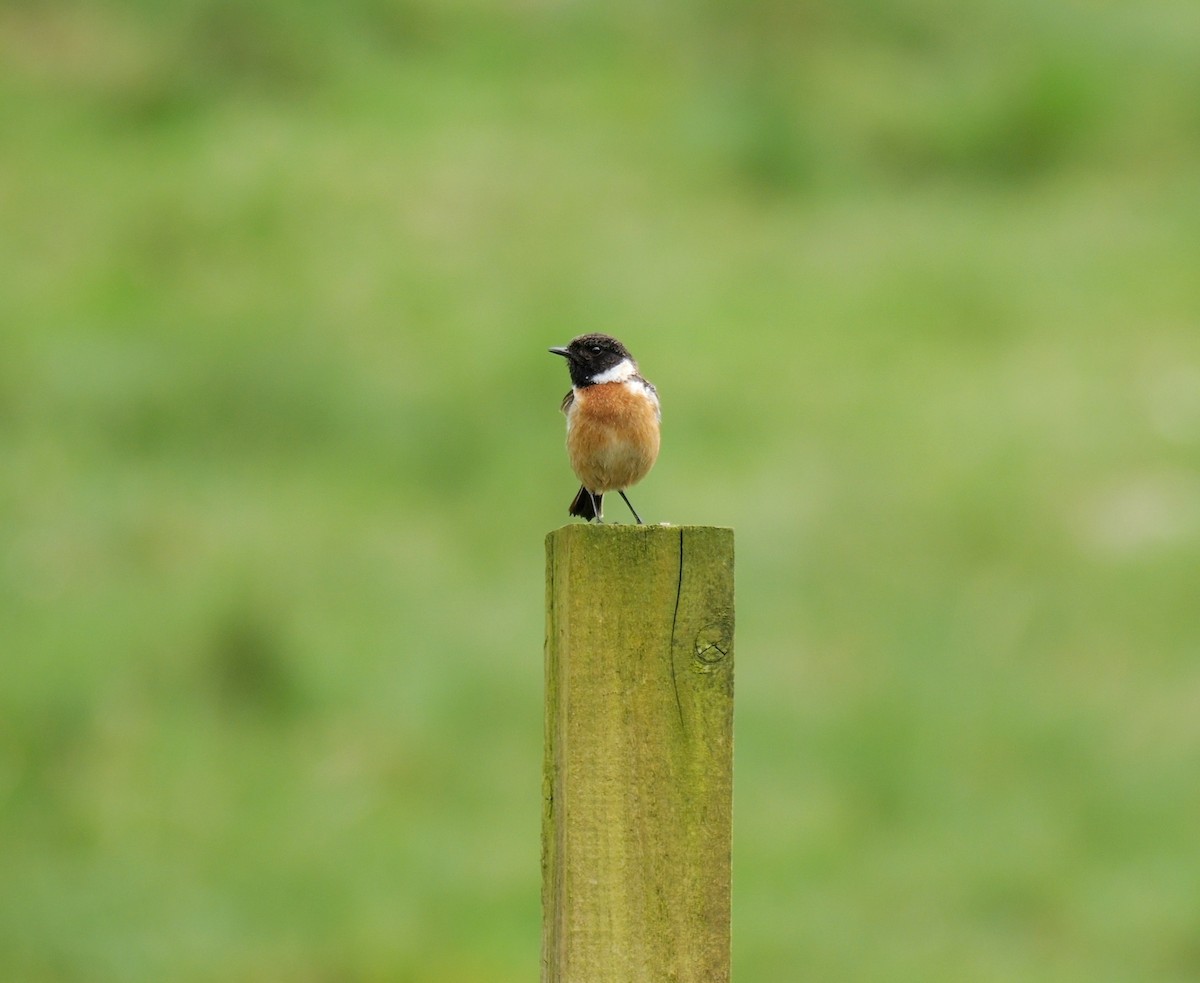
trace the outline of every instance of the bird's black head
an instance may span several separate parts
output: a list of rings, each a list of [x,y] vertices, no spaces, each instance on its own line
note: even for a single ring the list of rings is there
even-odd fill
[[[584,387],[597,382],[612,381],[621,381],[636,374],[637,366],[629,352],[619,340],[605,334],[593,333],[575,337],[567,347],[550,348],[549,352],[566,357],[573,386]],[[621,365],[628,361],[628,369]]]

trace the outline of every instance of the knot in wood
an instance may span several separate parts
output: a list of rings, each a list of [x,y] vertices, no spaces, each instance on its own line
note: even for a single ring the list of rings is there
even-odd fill
[[[693,670],[700,672],[710,672],[718,669],[728,656],[732,647],[732,625],[724,621],[707,624],[698,631],[695,640],[695,657],[693,661]]]

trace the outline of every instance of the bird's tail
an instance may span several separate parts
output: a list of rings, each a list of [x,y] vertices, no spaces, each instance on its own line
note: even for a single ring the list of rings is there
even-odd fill
[[[589,521],[600,518],[602,514],[602,493],[591,494],[582,485],[568,509],[569,515],[581,517]]]

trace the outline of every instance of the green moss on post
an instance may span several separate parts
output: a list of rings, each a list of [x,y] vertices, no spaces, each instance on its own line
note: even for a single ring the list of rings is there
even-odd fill
[[[543,779],[543,983],[723,983],[729,979],[733,668],[733,531],[725,528],[571,524],[547,536],[545,747]]]

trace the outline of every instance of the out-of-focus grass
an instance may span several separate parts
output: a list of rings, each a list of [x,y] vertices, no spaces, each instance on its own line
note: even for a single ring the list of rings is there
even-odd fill
[[[543,350],[583,330],[608,329],[627,340],[665,396],[665,455],[635,499],[650,520],[731,524],[739,536],[739,665],[734,966],[739,979],[1173,981],[1200,976],[1197,880],[1200,493],[1199,16],[1188,4],[981,4],[969,11],[931,1],[568,5],[393,2],[10,4],[0,12],[0,455],[0,871],[0,977],[23,980],[527,980],[537,972],[541,541],[572,495],[556,406],[567,380]]]

